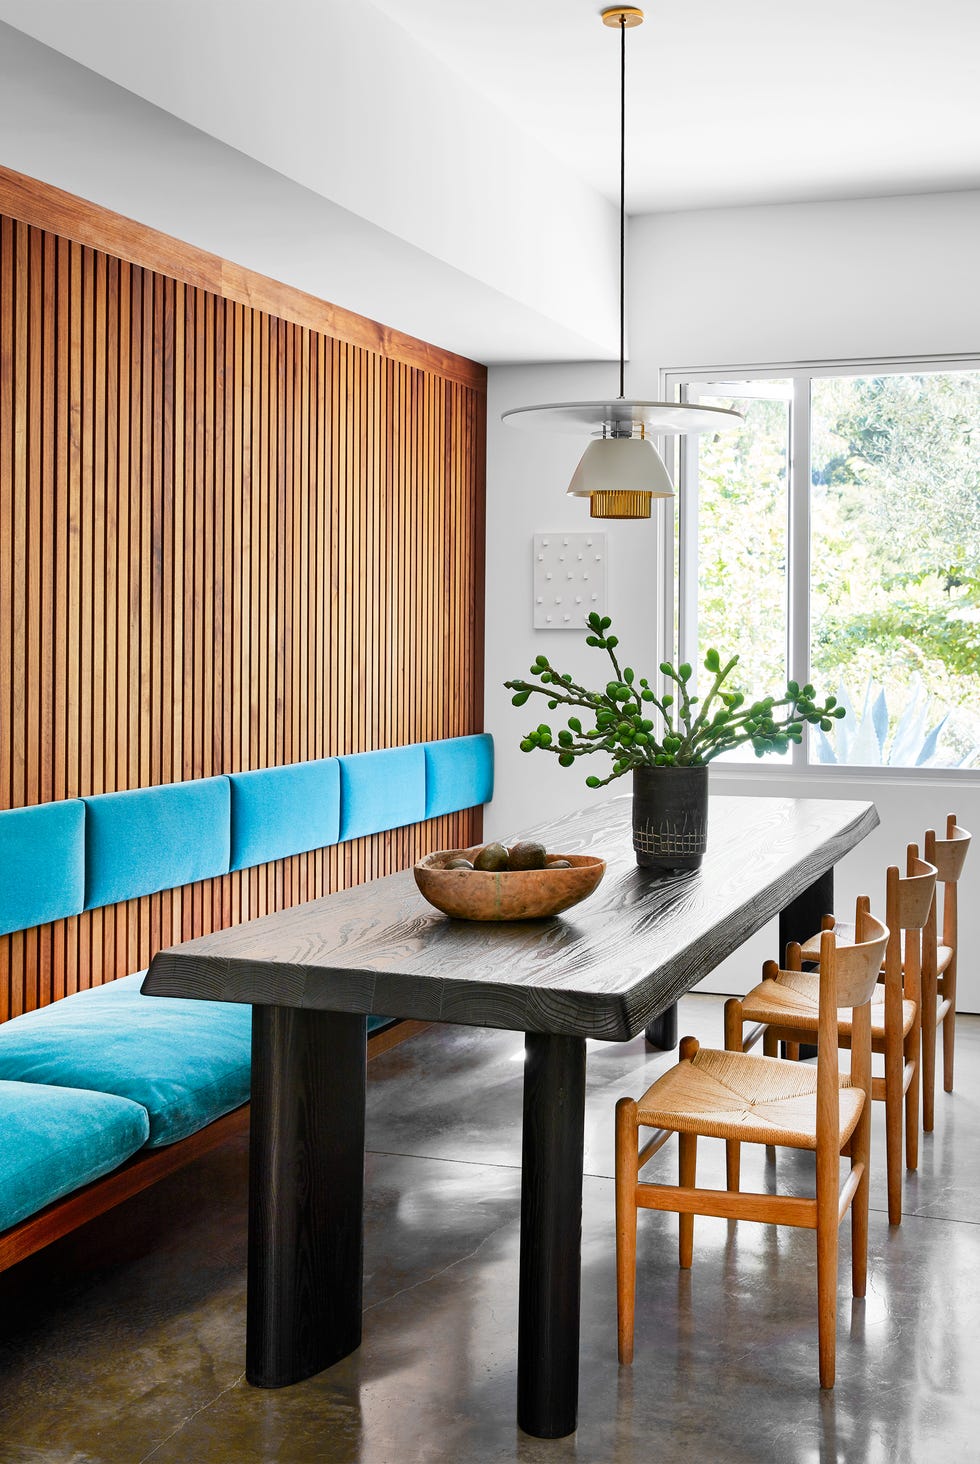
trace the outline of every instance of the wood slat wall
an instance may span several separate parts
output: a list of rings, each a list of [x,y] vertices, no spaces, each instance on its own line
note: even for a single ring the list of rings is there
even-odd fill
[[[310,298],[295,291],[297,319],[289,319],[289,289],[238,271],[238,295],[274,292],[280,316],[190,282],[211,259],[173,241],[173,270],[145,268],[57,232],[84,210],[85,234],[120,241],[119,217],[44,187],[0,171],[0,808],[475,732],[482,728],[485,373],[480,367],[390,332],[374,348],[356,340],[371,325],[323,304],[324,328],[316,329]],[[426,850],[478,841],[482,817],[474,810],[86,914],[0,940],[0,1019],[144,966],[157,948],[404,866]],[[166,238],[145,229],[146,251],[165,266]]]

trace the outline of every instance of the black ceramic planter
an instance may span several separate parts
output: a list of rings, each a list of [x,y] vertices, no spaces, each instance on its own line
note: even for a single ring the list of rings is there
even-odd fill
[[[642,867],[665,873],[696,869],[700,866],[707,842],[708,766],[702,765],[690,767],[655,767],[635,769],[633,775],[633,842],[637,863]]]

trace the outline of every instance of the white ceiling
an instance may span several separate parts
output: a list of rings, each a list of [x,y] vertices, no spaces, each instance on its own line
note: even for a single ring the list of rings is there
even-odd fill
[[[594,0],[280,0],[0,0],[0,20],[22,32],[0,31],[0,73],[16,99],[0,106],[0,160],[377,319],[487,361],[606,359],[617,354],[619,35],[601,24]],[[975,0],[823,0],[697,0],[681,5],[650,0],[645,24],[628,34],[628,207],[632,215],[735,205],[941,192],[980,187],[980,4]],[[352,250],[336,210],[359,224],[371,244]],[[247,206],[241,167],[229,151],[254,163]],[[173,178],[177,158],[186,169],[183,186]]]
[[[628,150],[628,209],[634,213],[746,204],[944,191],[976,187],[980,181],[980,9],[975,0],[762,0],[699,0],[685,4],[651,0],[644,24],[627,34]],[[450,7],[444,0],[373,0],[374,4],[515,120],[539,145],[565,161],[595,188],[618,198],[619,34],[600,23],[597,0],[470,0]]]
[[[366,0],[0,0],[0,120],[0,161],[392,326],[485,361],[605,358],[616,350],[618,219],[614,205],[554,157],[542,169],[524,129]],[[347,250],[327,211],[314,223],[309,194],[373,229],[372,248]],[[260,165],[244,197],[242,157]],[[188,165],[184,178],[174,178],[175,156]]]

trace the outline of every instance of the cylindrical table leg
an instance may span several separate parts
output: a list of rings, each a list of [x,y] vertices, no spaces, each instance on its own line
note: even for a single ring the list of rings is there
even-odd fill
[[[362,1252],[366,1029],[364,1016],[296,1009],[253,1007],[246,1374],[249,1383],[269,1388],[287,1385],[315,1374],[355,1350],[361,1339]]]
[[[576,1430],[579,1356],[582,1188],[586,1059],[583,1038],[527,1033],[525,1066],[518,1357],[518,1424],[526,1433],[543,1438],[562,1437]]]
[[[834,871],[832,867],[805,889],[779,913],[779,964],[783,965],[786,944],[791,941],[804,942],[811,936],[820,932],[823,915],[834,913]]]
[[[645,1039],[649,1044],[662,1051],[669,1051],[675,1048],[678,1042],[678,1011],[677,1004],[673,1003],[649,1023],[645,1029]]]

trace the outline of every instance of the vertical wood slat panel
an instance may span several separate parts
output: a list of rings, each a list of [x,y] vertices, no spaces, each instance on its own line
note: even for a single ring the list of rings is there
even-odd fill
[[[0,808],[464,734],[482,727],[483,388],[429,362],[422,366],[276,316],[10,217],[0,215]],[[478,841],[482,815],[476,809],[0,938],[0,1019],[145,965],[157,947],[402,867],[428,848]]]

